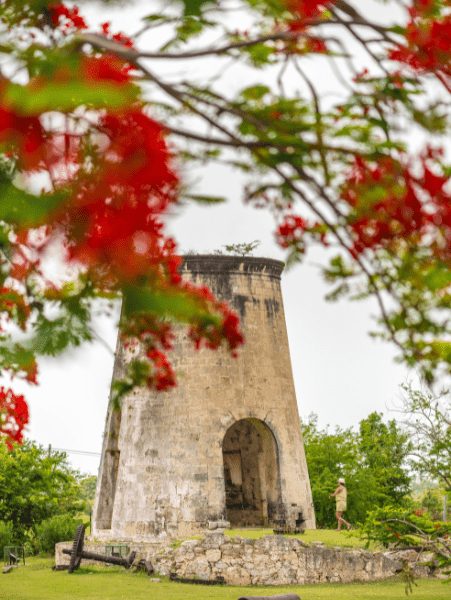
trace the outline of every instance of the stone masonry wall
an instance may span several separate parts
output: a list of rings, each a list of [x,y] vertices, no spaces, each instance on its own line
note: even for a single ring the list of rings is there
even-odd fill
[[[201,539],[183,541],[177,549],[168,544],[138,544],[130,543],[130,549],[137,552],[136,560],[144,558],[150,561],[156,572],[164,576],[174,572],[180,577],[211,579],[222,576],[228,585],[293,585],[330,582],[348,583],[354,581],[369,581],[389,578],[401,570],[403,558],[413,563],[417,556],[416,551],[394,552],[370,552],[359,549],[347,550],[326,547],[320,542],[313,542],[308,546],[300,539],[274,535],[269,535],[257,540],[246,539],[236,536],[233,540],[221,531],[207,531]],[[70,548],[72,543],[64,542],[56,545],[56,564],[68,564],[69,557],[62,554],[62,547]],[[429,567],[423,566],[416,569],[418,575],[427,576],[431,574]],[[99,547],[89,543],[84,546],[89,551]],[[432,555],[422,556],[423,561],[432,559]]]
[[[180,271],[183,277],[199,286],[207,285],[219,299],[226,301],[239,314],[246,342],[236,359],[231,357],[225,345],[214,352],[204,348],[196,353],[184,327],[174,327],[174,347],[169,356],[178,375],[178,386],[166,392],[156,392],[143,388],[136,389],[123,400],[121,414],[108,411],[92,524],[93,536],[105,542],[117,539],[129,542],[150,543],[189,538],[205,529],[209,521],[226,520],[243,525],[258,525],[284,519],[291,528],[303,517],[305,529],[315,529],[315,518],[291,366],[281,287],[282,263],[273,259],[227,256],[187,256]],[[123,375],[126,364],[140,349],[125,348],[118,342],[114,377]]]

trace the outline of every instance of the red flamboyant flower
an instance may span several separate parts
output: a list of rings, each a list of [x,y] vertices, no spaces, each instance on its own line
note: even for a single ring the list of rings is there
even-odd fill
[[[313,20],[321,15],[327,5],[333,4],[336,0],[283,0],[284,4],[293,15],[293,18],[287,22],[288,30],[292,32],[297,32],[301,33],[306,31]],[[292,54],[319,53],[326,53],[328,50],[325,42],[321,38],[315,37],[310,37],[302,40],[303,44],[299,45],[297,38],[285,41],[285,47],[283,51]]]
[[[0,108],[0,145],[18,158],[18,163],[21,168],[31,171],[44,167],[46,160],[49,156],[46,145],[46,135],[38,117],[34,116],[25,116],[21,115],[12,108],[4,105]],[[2,100],[2,91],[0,88],[0,103]]]
[[[128,36],[122,32],[119,32],[113,35],[110,29],[111,25],[110,21],[101,24],[102,34],[106,36],[110,39],[122,44],[124,47],[134,49],[134,41]]]
[[[297,215],[289,214],[284,217],[282,222],[278,227],[276,233],[276,241],[283,249],[290,249],[294,255],[304,254],[306,249],[306,234],[320,243],[325,246],[329,246],[326,236],[326,230],[317,222],[309,222],[305,219]]]
[[[325,6],[329,4],[333,4],[335,0],[283,0],[284,3],[291,12],[298,16],[298,19],[311,19],[317,16],[321,13]]]
[[[173,282],[180,281],[177,271],[178,262],[173,256],[175,248],[174,241],[164,239],[160,217],[170,204],[176,202],[177,176],[169,164],[170,158],[161,126],[137,108],[127,112],[108,113],[99,120],[98,130],[107,136],[109,142],[95,172],[79,176],[75,182],[72,198],[61,213],[55,215],[55,223],[62,223],[67,234],[69,257],[93,268],[106,269],[122,282],[133,280],[155,268],[164,257],[168,257],[167,274]]]
[[[66,33],[71,29],[80,30],[87,29],[87,25],[85,21],[79,13],[78,7],[68,8],[61,2],[55,2],[48,5],[47,9],[50,15],[51,20],[54,27],[60,27],[63,32]]]
[[[383,157],[376,161],[369,163],[357,157],[354,166],[348,175],[341,197],[351,207],[348,222],[356,238],[352,251],[355,257],[367,248],[373,249],[380,247],[395,249],[401,244],[409,243],[416,246],[425,240],[432,253],[437,259],[451,263],[451,194],[445,189],[450,178],[433,172],[432,165],[438,161],[443,151],[427,148],[418,158],[415,164],[412,160],[405,164],[388,157]]]
[[[130,85],[130,66],[124,63],[124,61],[112,55],[103,55],[99,57],[83,57],[80,63],[78,77],[83,80],[90,83],[101,82],[108,82],[117,85]]]
[[[17,396],[9,389],[5,390],[2,386],[0,389],[0,440],[2,436],[8,447],[12,450],[13,448],[12,442],[22,443],[23,437],[23,431],[29,420],[28,408],[23,396]]]
[[[420,231],[425,221],[429,219],[417,195],[409,170],[389,157],[384,157],[372,166],[360,158],[356,158],[353,168],[342,192],[342,197],[353,210],[349,218],[349,222],[358,240],[355,244],[354,250],[357,254],[365,249],[379,245],[396,238],[403,239],[415,231]]]
[[[154,372],[149,377],[147,383],[148,387],[156,389],[158,391],[165,391],[176,386],[175,374],[170,363],[165,354],[154,348],[145,353],[154,366]]]
[[[277,243],[283,248],[288,248],[294,246],[300,254],[305,252],[304,232],[310,227],[307,221],[301,217],[296,215],[287,215],[279,226],[276,235]]]
[[[392,60],[406,64],[414,71],[422,74],[435,73],[448,89],[448,83],[442,78],[451,76],[451,15],[446,15],[438,20],[428,14],[434,7],[432,2],[415,2],[409,11],[411,18],[405,29],[405,35],[408,46],[400,45],[390,51],[388,56]]]

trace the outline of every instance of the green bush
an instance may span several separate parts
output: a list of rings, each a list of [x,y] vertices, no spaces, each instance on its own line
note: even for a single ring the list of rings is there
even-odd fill
[[[3,555],[4,547],[14,545],[12,544],[13,532],[13,527],[11,522],[0,521],[0,560],[3,560]]]
[[[54,553],[56,543],[73,539],[77,526],[83,523],[82,519],[77,519],[69,515],[59,515],[43,521],[39,524],[35,526],[35,543],[38,551],[44,553]]]

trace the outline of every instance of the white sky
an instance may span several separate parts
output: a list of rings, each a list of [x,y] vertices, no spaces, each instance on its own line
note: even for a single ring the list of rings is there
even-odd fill
[[[318,413],[320,427],[354,427],[373,410],[387,414],[386,406],[396,399],[399,384],[415,376],[404,367],[394,363],[395,350],[390,344],[372,339],[366,333],[375,327],[370,316],[377,313],[375,304],[350,302],[326,303],[323,298],[330,289],[323,282],[313,263],[324,262],[324,252],[317,250],[307,254],[305,263],[282,275],[282,287],[294,378],[300,415],[305,418],[310,412]],[[40,384],[37,388],[14,383],[14,390],[24,392],[29,403],[31,416],[27,437],[47,447],[100,453],[114,358],[102,343],[94,343],[74,350],[59,358],[40,360]],[[268,212],[244,206],[241,201],[243,178],[225,167],[214,166],[192,174],[199,182],[197,190],[214,195],[226,195],[229,201],[224,205],[213,207],[186,206],[168,219],[168,231],[175,236],[181,250],[208,253],[224,245],[258,240],[262,242],[254,255],[284,260],[284,252],[275,245],[273,233],[275,228],[273,218]],[[107,16],[104,8],[88,11],[93,21],[111,20],[120,23],[119,29],[129,33],[137,28],[132,24],[139,8],[108,9]],[[96,329],[102,339],[114,350],[117,336],[117,314],[109,318],[97,319]],[[71,464],[85,473],[96,474],[100,457],[69,454]],[[359,9],[364,3],[374,7],[373,0],[359,0]]]

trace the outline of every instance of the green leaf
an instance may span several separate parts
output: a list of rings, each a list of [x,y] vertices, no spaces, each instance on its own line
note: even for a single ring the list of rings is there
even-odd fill
[[[9,182],[4,180],[2,182],[0,173],[0,221],[18,225],[31,227],[40,224],[48,213],[55,209],[59,205],[65,201],[66,197],[65,193],[44,194],[37,196],[28,193],[17,188]]]
[[[348,284],[347,283],[343,283],[340,285],[334,290],[326,295],[325,298],[328,301],[335,301],[342,297],[346,295],[350,292],[350,288]]]
[[[85,319],[79,314],[68,312],[55,320],[50,320],[41,315],[38,320],[35,337],[32,341],[32,348],[37,354],[54,356],[62,352],[69,346],[79,346],[82,341],[89,341],[93,339]]]
[[[201,15],[204,5],[209,4],[213,4],[212,0],[181,0],[185,6],[184,11],[184,15]]]
[[[219,318],[206,312],[206,311],[199,307],[199,303],[186,292],[166,293],[159,291],[158,292],[136,286],[127,286],[124,290],[124,300],[123,307],[124,315],[129,316],[135,313],[149,313],[161,316],[170,316],[178,321],[187,322],[191,322],[202,319],[207,326],[210,323],[215,325],[219,324]]]
[[[240,92],[240,96],[245,99],[255,100],[259,100],[267,94],[269,94],[271,90],[267,86],[261,85],[257,85],[246,88]]]
[[[432,291],[442,290],[448,286],[451,282],[451,272],[446,265],[439,265],[434,268],[430,269],[425,276],[424,281],[427,287]]]
[[[184,198],[185,198],[196,201],[196,202],[207,205],[218,204],[225,202],[227,200],[223,197],[217,196],[195,195],[185,195]]]
[[[55,83],[48,83],[40,89],[38,93],[31,93],[27,87],[16,85],[10,85],[7,90],[6,100],[19,109],[26,115],[38,115],[44,112],[58,110],[64,112],[69,112],[80,106],[87,106],[95,108],[120,108],[129,104],[131,100],[138,95],[139,89],[134,86],[117,85],[104,82],[96,82],[92,85],[85,85],[79,81],[73,81],[61,84]]]

